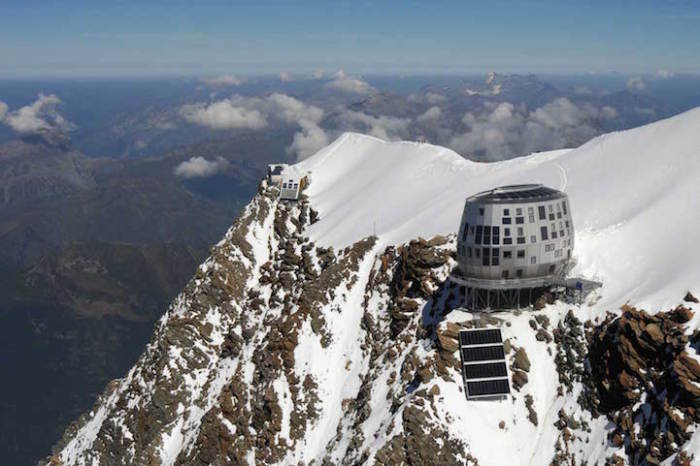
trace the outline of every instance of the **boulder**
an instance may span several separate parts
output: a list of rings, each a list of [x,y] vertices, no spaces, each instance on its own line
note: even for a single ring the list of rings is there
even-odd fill
[[[516,351],[514,358],[513,365],[514,368],[519,369],[528,373],[530,369],[530,362],[525,349],[522,347]]]

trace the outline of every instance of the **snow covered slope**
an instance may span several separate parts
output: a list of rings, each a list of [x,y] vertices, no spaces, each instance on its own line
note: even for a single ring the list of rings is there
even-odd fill
[[[624,326],[595,320],[629,302],[653,312],[678,305],[687,291],[700,295],[700,216],[695,209],[700,193],[700,109],[649,126],[597,138],[577,149],[549,152],[491,164],[469,162],[448,149],[424,144],[385,141],[349,133],[297,166],[311,173],[312,182],[299,204],[279,203],[276,188],[262,183],[259,192],[159,322],[148,348],[128,375],[110,383],[93,410],[70,426],[49,459],[64,464],[467,464],[492,465],[598,464],[619,460],[644,465],[645,458],[678,460],[672,453],[699,449],[700,383],[697,348],[699,316],[690,302],[675,313],[654,317],[628,310]],[[604,282],[603,288],[578,310],[558,301],[535,312],[501,312],[492,316],[507,340],[514,394],[503,401],[467,402],[463,392],[455,337],[459,328],[473,325],[473,315],[455,310],[463,294],[447,278],[454,265],[454,235],[466,196],[496,186],[536,181],[568,192],[577,236],[575,272]],[[597,396],[595,383],[623,388],[624,402]],[[605,361],[597,373],[584,365],[589,353]],[[626,370],[636,374],[609,381]]]
[[[570,198],[577,238],[575,254],[580,264],[576,272],[605,282],[604,297],[610,305],[631,300],[647,308],[669,307],[682,291],[700,286],[700,170],[700,108],[675,117],[631,130],[601,136],[576,149],[547,152],[495,163],[476,163],[464,159],[450,149],[411,142],[388,142],[357,134],[345,134],[332,144],[300,164],[300,168],[312,172],[313,182],[308,192],[312,205],[320,211],[322,220],[308,231],[319,244],[345,246],[375,232],[385,244],[397,244],[419,236],[427,237],[454,232],[458,225],[466,196],[500,185],[524,183],[541,183],[567,192]]]

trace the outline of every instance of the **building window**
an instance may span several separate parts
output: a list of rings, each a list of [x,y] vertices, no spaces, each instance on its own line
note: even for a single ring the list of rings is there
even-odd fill
[[[526,242],[526,238],[524,237],[518,237],[517,240],[517,244],[525,244]]]
[[[481,257],[481,249],[479,248],[474,248],[474,252],[475,256],[477,259]]]
[[[492,248],[492,252],[491,265],[494,266],[498,266],[499,264],[500,252],[499,248]]]
[[[472,257],[472,249],[471,247],[467,247],[467,257],[470,258]]]
[[[541,229],[541,240],[544,241],[548,240],[548,233],[547,228],[546,226],[542,226]],[[478,227],[477,229],[477,239],[481,238],[480,237],[478,231]]]
[[[549,273],[553,273],[555,270],[555,265],[553,264],[551,265],[550,265],[549,269]]]
[[[503,217],[502,220],[502,224],[511,224],[511,218],[509,217]]]
[[[536,256],[531,256],[530,260],[530,264],[536,264]]]
[[[528,211],[529,223],[533,223],[535,222],[534,209],[533,207],[528,207]]]
[[[536,235],[531,235],[530,237],[531,243],[536,243]]]
[[[466,241],[466,240],[468,233],[469,229],[469,225],[470,224],[466,223],[465,224],[462,237],[462,242]]]
[[[498,226],[493,226],[492,229],[492,244],[495,245],[499,245],[500,243],[500,236],[499,238],[500,231],[500,227]]]
[[[546,218],[546,214],[545,207],[543,206],[538,206],[538,210],[539,220],[545,220]]]
[[[551,237],[552,239],[556,239],[558,236],[557,237],[557,233],[556,231],[552,231],[551,233]]]
[[[567,220],[565,220],[565,224],[566,228],[569,228],[569,221]]]
[[[474,243],[477,244],[481,244],[482,240],[483,225],[477,225],[476,227],[476,231]]]
[[[517,253],[517,258],[524,258],[525,256],[525,250],[518,250]]]
[[[516,277],[518,278],[522,278],[523,274],[523,270],[521,269],[517,269],[516,272]]]
[[[560,219],[562,218],[562,214],[559,210],[557,213],[557,218]]]
[[[524,236],[524,229],[522,227],[518,227],[517,230],[517,236]]]
[[[559,231],[560,237],[564,237],[564,231],[562,230]]]
[[[512,257],[512,251],[508,250],[504,250],[503,253],[503,258],[506,259],[511,259]]]
[[[484,208],[479,208],[479,216],[483,216],[484,214]]]
[[[549,220],[551,221],[555,220],[555,217],[554,213],[550,213],[549,216]]]
[[[488,266],[490,265],[490,261],[489,248],[482,248],[482,265],[484,266]]]
[[[504,279],[508,279],[509,277],[509,271],[507,270],[503,270],[501,276]]]
[[[524,217],[517,217],[515,218],[516,224],[524,224]]]
[[[563,212],[566,216],[567,213],[567,207],[566,202],[562,202],[562,206]]]
[[[491,226],[484,226],[483,239],[483,244],[487,245],[490,244],[491,240]]]
[[[505,237],[509,237],[510,235],[510,228],[504,228],[504,235]]]
[[[512,244],[512,238],[510,237],[504,237],[503,243],[504,245],[508,245]]]
[[[522,214],[522,208],[517,208],[516,211],[516,215],[521,216]]]
[[[287,188],[287,184],[285,183],[283,183],[282,186],[283,189],[286,189]]]
[[[506,207],[503,211],[503,216],[510,216],[509,209],[507,208]]]

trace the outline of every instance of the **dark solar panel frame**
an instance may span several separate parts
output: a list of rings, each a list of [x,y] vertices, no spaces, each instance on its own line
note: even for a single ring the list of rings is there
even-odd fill
[[[464,375],[467,380],[482,379],[487,378],[508,377],[506,362],[492,362],[494,363],[472,364],[465,364],[463,368],[464,370]]]
[[[499,343],[499,345],[473,347],[464,347],[461,349],[462,361],[464,363],[486,361],[505,360],[505,355],[503,345]]]
[[[462,371],[467,399],[505,396],[510,393],[510,388],[507,365],[503,346],[501,328],[488,328],[484,329],[462,329],[459,334],[460,348],[460,354],[462,362]]]
[[[470,397],[494,396],[499,395],[506,395],[510,393],[510,389],[508,379],[504,378],[505,379],[498,379],[478,381],[471,382],[467,382],[467,390]]]
[[[465,346],[487,344],[491,344],[502,343],[502,339],[501,330],[497,328],[493,329],[487,329],[465,330],[460,331],[460,345]]]

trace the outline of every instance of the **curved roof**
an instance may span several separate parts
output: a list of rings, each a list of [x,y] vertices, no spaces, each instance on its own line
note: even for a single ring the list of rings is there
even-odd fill
[[[526,203],[551,200],[565,198],[566,194],[560,191],[548,187],[541,184],[521,184],[517,185],[508,185],[481,192],[472,196],[467,199],[468,202],[491,203],[495,204],[502,203]]]

